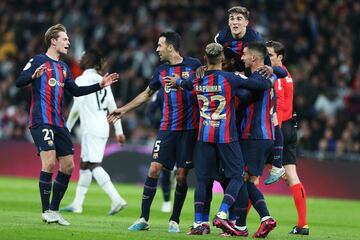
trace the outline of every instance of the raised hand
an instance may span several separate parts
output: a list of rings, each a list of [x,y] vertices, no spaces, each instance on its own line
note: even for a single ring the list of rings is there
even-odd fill
[[[32,79],[38,78],[44,73],[46,66],[45,68],[45,64],[43,64],[39,66],[35,71],[32,76]]]
[[[107,117],[108,122],[113,123],[114,123],[118,120],[122,118],[121,117],[127,112],[122,108],[119,108],[110,113]]]
[[[103,88],[109,86],[114,83],[118,81],[119,75],[118,73],[110,73],[112,74],[106,73],[100,83],[100,87]]]
[[[206,66],[201,66],[197,68],[196,71],[196,78],[203,78],[204,75],[207,68]]]
[[[173,76],[167,76],[165,77],[165,81],[166,85],[173,88],[177,88],[179,86],[176,83],[178,79],[179,81],[180,77],[180,76],[176,74],[173,74]]]

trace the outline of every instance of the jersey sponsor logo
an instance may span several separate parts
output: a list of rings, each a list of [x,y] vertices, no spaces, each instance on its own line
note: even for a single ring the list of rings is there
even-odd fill
[[[153,153],[153,159],[158,159],[158,153]]]
[[[54,78],[50,78],[48,81],[48,84],[52,87],[56,86],[57,85],[61,87],[64,87],[64,83],[62,83],[58,81]]]
[[[204,125],[202,126],[220,127],[218,126],[220,126],[220,121],[206,120],[204,120],[202,124]]]
[[[190,75],[189,72],[185,71],[186,72],[183,72],[182,71],[181,76],[183,79],[187,79],[189,76]]]
[[[56,80],[54,78],[50,78],[48,81],[48,84],[52,87],[54,87],[56,84]]]

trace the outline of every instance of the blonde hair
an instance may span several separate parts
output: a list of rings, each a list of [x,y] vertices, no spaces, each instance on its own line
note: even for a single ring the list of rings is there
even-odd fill
[[[56,25],[51,26],[46,32],[44,36],[44,39],[46,47],[49,48],[51,45],[51,39],[57,39],[59,36],[59,32],[65,32],[66,34],[66,29],[64,25],[60,24],[56,24]]]
[[[249,20],[250,14],[249,10],[247,8],[240,6],[233,6],[235,7],[231,7],[228,11],[228,15],[233,14],[239,14],[243,15],[246,20]]]
[[[221,58],[223,55],[223,47],[221,44],[217,43],[211,43],[207,45],[205,49],[206,56],[210,64],[218,64],[220,61],[221,63]]]

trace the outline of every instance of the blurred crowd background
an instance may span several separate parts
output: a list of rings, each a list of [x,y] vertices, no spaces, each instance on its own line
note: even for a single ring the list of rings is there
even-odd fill
[[[27,128],[27,117],[30,101],[29,88],[19,89],[15,87],[15,80],[29,59],[33,56],[44,51],[43,36],[47,28],[57,23],[63,23],[67,28],[71,43],[70,52],[65,58],[75,77],[81,73],[78,62],[84,50],[91,47],[99,49],[106,58],[106,71],[115,71],[120,73],[121,80],[113,86],[113,92],[119,107],[129,101],[146,87],[159,60],[155,51],[158,35],[164,30],[174,30],[180,33],[183,39],[181,50],[182,54],[203,59],[202,54],[205,45],[212,41],[217,32],[227,25],[227,9],[238,4],[246,7],[251,11],[250,24],[268,40],[275,40],[283,42],[287,50],[286,65],[292,74],[295,84],[295,106],[299,122],[299,146],[302,154],[323,159],[360,159],[360,38],[360,1],[340,0],[253,0],[241,1],[195,0],[152,0],[146,1],[134,0],[130,1],[100,0],[29,0],[17,1],[7,0],[0,2],[0,139],[32,140]],[[158,121],[148,120],[145,106],[129,114],[123,119],[123,123],[128,142],[139,144],[152,144],[157,132]],[[66,108],[68,113],[73,99],[69,94],[66,98]],[[159,111],[154,119],[159,118]]]

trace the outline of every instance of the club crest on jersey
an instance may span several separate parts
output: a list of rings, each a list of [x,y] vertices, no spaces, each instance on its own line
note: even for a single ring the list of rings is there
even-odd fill
[[[67,77],[67,73],[65,69],[63,69],[63,75],[65,79]]]
[[[153,153],[153,159],[158,159],[158,153]]]
[[[48,142],[47,142],[49,146],[53,146],[54,144],[52,140],[48,140]]]
[[[185,71],[186,72],[183,72],[182,71],[181,76],[183,79],[187,79],[189,76],[190,75],[189,72]]]

